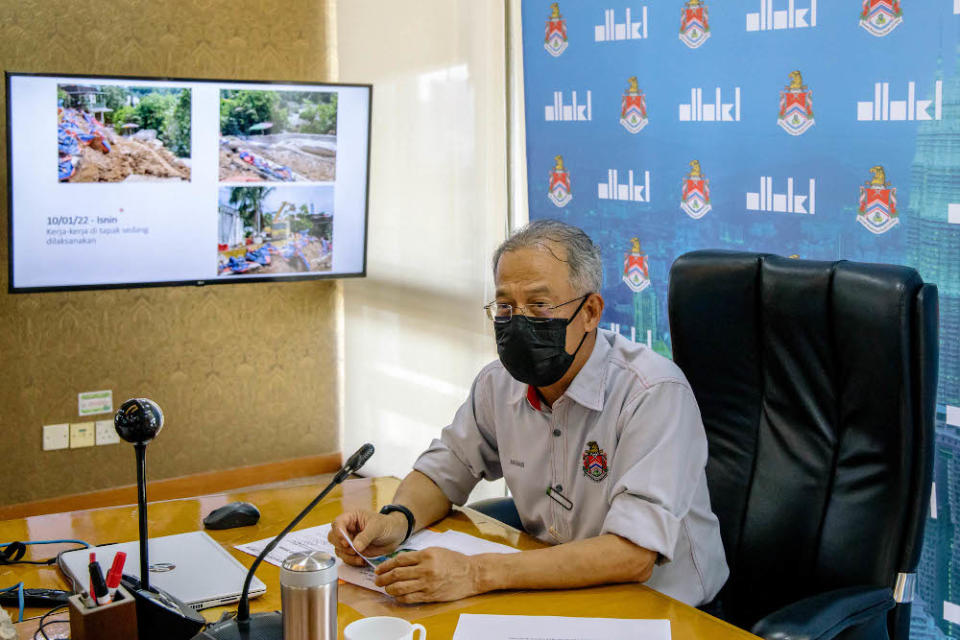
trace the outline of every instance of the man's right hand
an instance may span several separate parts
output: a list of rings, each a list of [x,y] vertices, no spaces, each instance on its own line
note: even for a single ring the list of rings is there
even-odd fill
[[[402,513],[396,512],[386,515],[364,510],[354,510],[342,514],[335,519],[328,535],[328,541],[334,545],[337,554],[344,562],[356,566],[365,566],[365,562],[350,546],[344,535],[348,535],[357,551],[368,557],[376,557],[393,551],[404,539],[407,529],[407,521]]]

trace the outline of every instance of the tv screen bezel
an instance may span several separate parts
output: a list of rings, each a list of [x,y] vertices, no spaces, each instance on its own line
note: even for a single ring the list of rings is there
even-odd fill
[[[325,280],[366,277],[369,228],[370,163],[372,140],[373,85],[360,83],[320,82],[273,80],[261,80],[122,75],[28,72],[4,70],[4,82],[6,94],[6,106],[5,111],[7,172],[8,294],[148,288],[183,286],[198,286],[271,282],[294,282],[310,280]],[[37,287],[14,287],[13,184],[13,170],[11,120],[11,78],[24,76],[29,77],[64,78],[83,78],[94,79],[225,84],[320,86],[366,88],[368,97],[366,165],[362,267],[360,271],[333,274],[311,273],[296,275],[261,276],[245,276],[241,278],[207,279],[74,285],[60,285]]]

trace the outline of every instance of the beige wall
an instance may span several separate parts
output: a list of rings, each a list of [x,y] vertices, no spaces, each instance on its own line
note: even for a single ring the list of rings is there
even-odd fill
[[[0,195],[4,216],[0,229],[0,361],[4,378],[0,386],[0,504],[9,504],[133,483],[135,478],[132,447],[126,444],[48,452],[41,451],[41,425],[77,421],[77,392],[112,388],[116,405],[131,396],[155,398],[166,414],[166,428],[148,452],[148,476],[156,479],[338,451],[337,356],[340,284],[324,281],[8,295],[6,178]],[[318,81],[335,80],[334,0],[165,0],[2,0],[0,59],[5,70],[34,72]],[[6,155],[0,163],[6,177]]]
[[[368,279],[345,281],[345,352],[344,451],[349,451],[369,440],[382,452],[372,458],[364,471],[375,475],[406,475],[417,457],[452,419],[481,366],[497,357],[492,328],[481,307],[494,296],[489,256],[506,235],[506,92],[504,2],[460,0],[352,0],[340,2],[337,8],[339,75],[344,82],[374,82]],[[503,484],[482,483],[473,497],[503,494]],[[370,388],[377,391],[376,401],[371,401]]]

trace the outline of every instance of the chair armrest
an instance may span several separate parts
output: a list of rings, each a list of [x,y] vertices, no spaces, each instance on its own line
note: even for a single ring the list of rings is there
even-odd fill
[[[502,497],[482,500],[466,505],[468,507],[495,519],[523,532],[523,525],[512,497]]]
[[[752,632],[768,640],[829,640],[845,629],[871,621],[878,624],[868,637],[876,638],[878,629],[883,629],[882,637],[886,639],[886,613],[896,605],[891,591],[888,587],[851,587],[818,594],[790,604],[764,617],[754,625]]]

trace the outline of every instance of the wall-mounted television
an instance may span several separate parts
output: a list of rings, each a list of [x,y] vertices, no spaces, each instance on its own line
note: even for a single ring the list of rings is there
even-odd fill
[[[365,275],[371,102],[372,86],[360,85],[6,73],[8,156],[9,288],[11,293],[63,290],[334,278]]]

